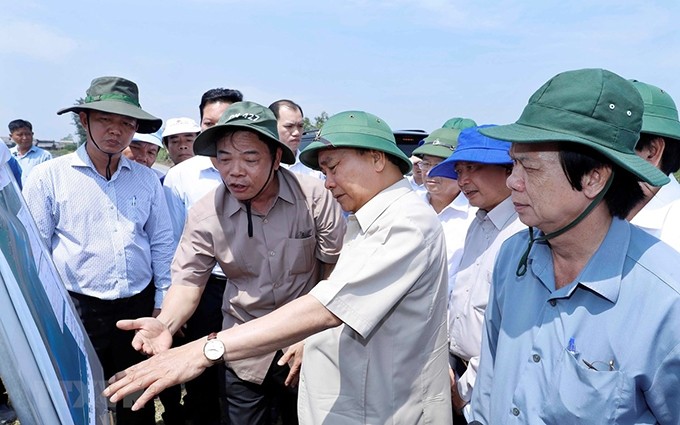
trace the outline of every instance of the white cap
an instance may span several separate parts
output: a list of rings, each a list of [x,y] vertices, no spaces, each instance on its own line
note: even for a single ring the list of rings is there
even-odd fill
[[[185,117],[181,117],[179,118],[172,118],[167,120],[165,127],[162,134],[162,138],[174,135],[186,133],[199,133],[201,130],[200,126],[193,119]]]
[[[164,146],[163,145],[160,139],[156,133],[146,134],[139,133],[135,133],[133,137],[132,141],[136,141],[149,143],[158,146],[162,148]]]

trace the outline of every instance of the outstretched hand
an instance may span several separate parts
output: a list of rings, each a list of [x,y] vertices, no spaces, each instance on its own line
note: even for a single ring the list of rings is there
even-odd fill
[[[131,410],[135,411],[140,409],[164,389],[193,379],[199,375],[212,364],[203,354],[203,346],[205,342],[205,337],[184,345],[162,352],[115,375],[109,381],[109,386],[104,390],[103,395],[109,398],[112,403],[116,403],[129,395],[146,389],[133,405]]]
[[[134,330],[136,333],[132,341],[132,345],[134,349],[148,355],[155,355],[167,350],[171,347],[173,338],[172,335],[165,324],[155,318],[146,317],[133,320],[119,320],[116,325],[120,330]]]

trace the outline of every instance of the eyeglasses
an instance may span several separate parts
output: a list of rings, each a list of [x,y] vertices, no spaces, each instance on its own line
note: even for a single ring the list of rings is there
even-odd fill
[[[432,163],[434,162],[425,161],[421,161],[417,163],[417,165],[420,170],[428,170],[442,162],[440,162]]]

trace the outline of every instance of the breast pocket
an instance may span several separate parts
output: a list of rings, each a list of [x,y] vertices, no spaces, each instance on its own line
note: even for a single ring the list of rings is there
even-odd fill
[[[284,265],[290,274],[299,274],[309,272],[313,267],[315,259],[315,254],[316,238],[313,236],[299,239],[288,239],[284,251]]]
[[[631,394],[631,389],[626,388],[626,377],[624,373],[618,370],[609,370],[608,360],[602,359],[593,359],[591,364],[598,364],[597,370],[589,368],[581,359],[567,351],[563,349],[561,362],[557,366],[552,381],[552,385],[547,394],[541,417],[546,423],[564,424],[577,423],[581,420],[586,419],[593,424],[610,424],[616,416],[617,408],[621,403],[633,400],[623,401],[626,394]],[[593,417],[592,412],[598,412],[597,417]]]

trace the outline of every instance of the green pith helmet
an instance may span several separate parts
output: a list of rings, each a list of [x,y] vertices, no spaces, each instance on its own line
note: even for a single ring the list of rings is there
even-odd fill
[[[92,80],[90,87],[86,90],[86,97],[83,103],[62,109],[57,112],[58,116],[68,111],[77,113],[83,111],[93,110],[121,115],[137,119],[138,124],[137,132],[147,134],[156,132],[162,125],[162,120],[153,116],[141,109],[139,101],[139,94],[137,85],[133,81],[118,77],[101,77]]]
[[[215,157],[217,143],[227,131],[248,130],[253,131],[282,149],[281,163],[290,164],[295,164],[295,155],[290,148],[279,140],[277,126],[277,121],[273,113],[269,108],[253,102],[244,101],[234,103],[226,109],[215,126],[209,128],[200,133],[194,141],[193,150],[196,155],[201,155]]]
[[[457,129],[445,128],[435,129],[429,136],[424,139],[424,143],[414,150],[412,154],[421,158],[425,155],[429,155],[447,159],[454,151],[458,142],[458,137],[461,131]]]
[[[445,128],[461,130],[468,128],[475,127],[478,125],[474,120],[467,118],[458,117],[454,117],[446,121],[442,126],[442,128]]]
[[[406,174],[412,170],[412,164],[408,157],[398,148],[392,130],[383,120],[376,116],[362,111],[346,111],[334,115],[329,118],[315,138],[300,154],[300,159],[303,164],[319,171],[318,156],[319,151],[331,148],[365,148],[384,152],[396,159],[402,174]]]
[[[680,141],[680,122],[678,119],[678,112],[675,103],[669,94],[658,87],[635,80],[630,80],[633,85],[639,92],[644,102],[644,108],[641,133],[651,134],[673,139]]]

